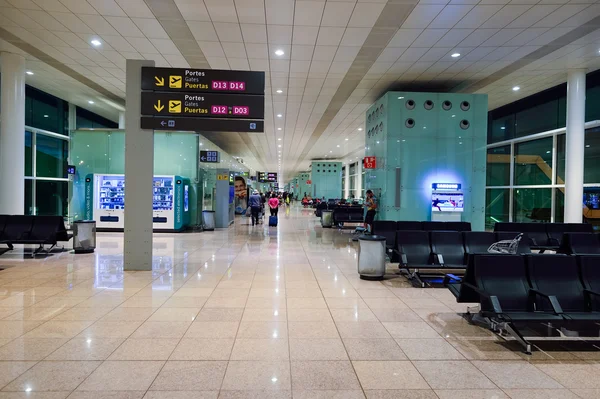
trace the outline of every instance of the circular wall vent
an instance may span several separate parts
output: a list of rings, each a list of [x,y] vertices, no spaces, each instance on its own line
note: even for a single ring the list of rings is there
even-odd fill
[[[434,105],[433,101],[429,100],[426,100],[424,104],[424,108],[427,110],[429,110],[433,109]]]
[[[460,128],[464,130],[468,129],[470,126],[470,124],[468,120],[462,120],[460,123]]]
[[[410,118],[405,121],[405,126],[408,128],[413,128],[415,125],[415,121],[411,118]]]
[[[450,110],[452,107],[452,103],[450,101],[446,100],[442,103],[442,108],[445,110]]]
[[[407,100],[405,104],[406,108],[410,110],[411,110],[415,108],[415,104],[414,100]]]
[[[460,106],[463,111],[468,111],[470,108],[470,103],[467,101],[462,101]]]

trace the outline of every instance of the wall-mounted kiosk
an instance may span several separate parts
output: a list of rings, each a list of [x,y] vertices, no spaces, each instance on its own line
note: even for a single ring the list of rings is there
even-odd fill
[[[460,183],[432,183],[431,206],[431,221],[461,221],[464,210],[464,195],[462,191]]]
[[[85,206],[86,220],[96,220],[98,230],[111,231],[123,231],[124,227],[125,191],[125,175],[105,174],[91,174],[86,177],[86,202]],[[183,231],[190,221],[189,204],[189,198],[190,180],[179,176],[154,176],[153,181],[153,231]]]

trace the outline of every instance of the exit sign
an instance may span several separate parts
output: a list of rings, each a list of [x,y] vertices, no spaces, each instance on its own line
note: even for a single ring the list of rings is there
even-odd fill
[[[376,157],[372,156],[374,157],[365,157],[363,160],[363,167],[366,169],[375,169],[377,166],[376,161]]]

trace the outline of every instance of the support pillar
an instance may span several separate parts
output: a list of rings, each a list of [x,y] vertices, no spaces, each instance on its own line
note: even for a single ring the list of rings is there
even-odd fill
[[[118,128],[121,129],[125,129],[125,113],[124,111],[120,111],[119,114]]]
[[[564,220],[567,223],[582,223],[582,209],[584,174],[585,125],[585,110],[586,76],[585,69],[569,70],[567,84],[567,102],[566,135],[565,186],[565,197]]]
[[[153,181],[154,159],[154,130],[145,130],[140,128],[141,104],[141,67],[155,67],[155,62],[148,60],[126,60],[126,67],[125,164],[125,198],[124,221],[124,271],[152,271],[153,209]]]
[[[362,191],[363,189],[362,184],[362,180],[363,164],[361,159],[357,163],[357,171],[356,192],[356,198],[362,198]]]
[[[215,227],[220,228],[228,228],[230,220],[229,211],[230,206],[229,201],[229,171],[228,169],[216,169],[217,178],[216,182],[215,199]]]
[[[350,170],[350,163],[347,163],[345,167],[344,183],[344,187],[345,187],[343,195],[345,199],[349,199],[350,181],[349,168]]]
[[[0,130],[0,214],[11,214],[20,215],[24,214],[25,193],[25,183],[24,179],[25,173],[25,58],[21,55],[4,52],[0,54],[0,68],[1,72],[0,113],[1,117]]]

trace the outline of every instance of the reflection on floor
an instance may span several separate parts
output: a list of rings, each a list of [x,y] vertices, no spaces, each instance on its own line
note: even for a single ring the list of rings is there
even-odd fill
[[[361,281],[356,274],[356,244],[350,241],[350,230],[322,229],[311,211],[295,207],[280,211],[279,228],[251,227],[246,219],[239,219],[230,230],[192,234],[155,234],[153,272],[124,272],[122,268],[122,234],[99,234],[97,253],[77,256],[65,251],[40,260],[24,257],[21,248],[0,257],[0,316],[0,398],[154,398],[334,398],[345,399],[366,398],[457,398],[600,398],[600,352],[538,348],[532,357],[521,354],[519,345],[506,345],[486,330],[468,324],[456,313],[465,311],[445,289],[415,289],[399,276],[382,282]]]

